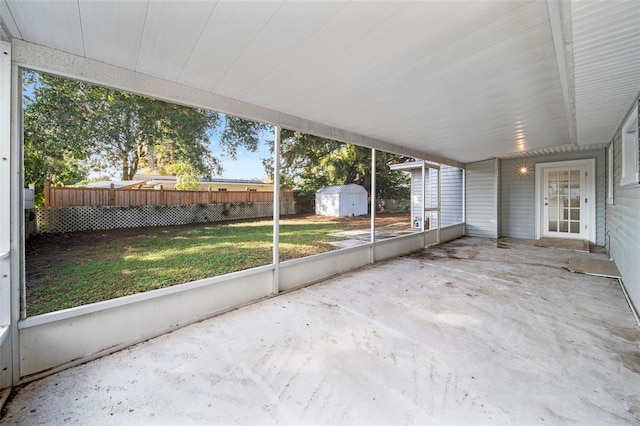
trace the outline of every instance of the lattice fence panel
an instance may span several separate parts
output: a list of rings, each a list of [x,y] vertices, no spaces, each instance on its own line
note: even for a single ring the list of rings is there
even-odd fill
[[[46,207],[36,210],[37,228],[39,233],[73,232],[77,231],[140,227],[149,226],[164,226],[223,221],[267,217],[271,217],[273,213],[273,202],[263,202],[261,203],[230,203],[204,204],[165,206],[82,206],[68,207]],[[292,202],[281,203],[281,215],[295,214],[295,206]]]

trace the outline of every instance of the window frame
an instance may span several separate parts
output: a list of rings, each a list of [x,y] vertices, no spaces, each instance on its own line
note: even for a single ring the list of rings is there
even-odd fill
[[[608,147],[606,152],[607,158],[607,204],[614,204],[614,143],[610,143]]]
[[[621,169],[620,186],[623,187],[635,186],[640,184],[639,162],[640,153],[639,144],[639,130],[638,105],[640,101],[638,101],[635,107],[626,119],[621,129]],[[632,153],[632,158],[629,158],[629,153]]]

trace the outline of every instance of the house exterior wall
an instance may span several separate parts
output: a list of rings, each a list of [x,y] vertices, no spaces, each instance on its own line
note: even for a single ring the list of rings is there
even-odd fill
[[[423,207],[422,196],[422,169],[415,169],[411,171],[411,218],[413,223],[417,220],[422,220],[422,211]]]
[[[463,191],[462,190],[462,169],[449,166],[441,165],[441,211],[442,221],[441,226],[446,226],[462,222]]]
[[[501,210],[500,225],[500,236],[527,239],[535,239],[535,179],[535,164],[540,163],[574,160],[589,159],[595,158],[596,162],[596,174],[595,178],[596,186],[596,245],[605,245],[605,190],[606,186],[605,171],[605,149],[594,150],[564,153],[545,156],[529,157],[501,160],[500,169],[500,204]],[[521,176],[518,172],[519,166],[528,165],[529,175]]]
[[[229,191],[245,191],[268,192],[274,192],[273,184],[258,184],[236,183],[213,183],[201,182],[199,188],[200,190],[205,191],[207,190],[216,191],[224,190]],[[170,189],[168,185],[163,187],[166,189]],[[173,185],[175,189],[175,182]]]
[[[605,222],[606,220],[605,240],[610,254],[619,270],[626,290],[637,311],[640,309],[640,184],[622,187],[620,186],[622,158],[622,145],[621,136],[619,131],[613,142],[613,170],[607,170],[607,177],[613,171],[613,195],[612,203],[606,203]]]
[[[462,190],[462,169],[450,166],[442,165],[440,170],[441,174],[441,186],[442,194],[440,200],[441,204],[442,226],[446,226],[462,222],[463,191]],[[421,218],[422,206],[422,173],[421,169],[415,169],[411,171],[411,217],[413,221]],[[438,202],[438,169],[427,168],[425,182],[427,190],[426,195],[426,207],[436,207]],[[430,229],[437,227],[437,214],[431,213]]]
[[[428,168],[426,172],[428,176],[428,181],[426,185],[427,189],[426,200],[426,208],[438,208],[438,189],[439,169]],[[429,229],[434,229],[438,227],[438,211],[432,212],[427,212],[427,216],[429,217]]]
[[[480,162],[470,163],[465,165],[466,173],[465,187],[466,195],[466,218],[465,235],[471,236],[482,237],[497,238],[499,235],[498,218],[498,199],[497,195],[498,187],[498,169],[496,160],[488,160]]]

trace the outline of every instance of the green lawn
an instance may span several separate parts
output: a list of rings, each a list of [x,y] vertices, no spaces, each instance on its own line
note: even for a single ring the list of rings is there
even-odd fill
[[[50,236],[30,240],[27,244],[27,313],[31,316],[201,279],[272,263],[272,221],[256,221],[242,223],[193,225],[132,230],[66,234],[62,237]],[[317,223],[301,220],[282,220],[280,232],[280,256],[283,260],[301,257],[331,250],[330,242],[340,240],[326,234],[347,229],[344,223],[330,221]]]

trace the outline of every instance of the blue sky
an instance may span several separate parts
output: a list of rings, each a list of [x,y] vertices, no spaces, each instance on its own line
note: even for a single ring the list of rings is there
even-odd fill
[[[262,142],[257,152],[250,152],[243,148],[238,149],[236,160],[220,155],[216,155],[222,162],[224,170],[222,176],[217,177],[232,179],[257,179],[262,180],[266,177],[261,158],[271,158],[271,154],[266,143]]]
[[[270,151],[266,140],[273,140],[273,127],[270,126],[268,130],[261,132],[260,137],[260,143],[256,152],[249,151],[243,147],[238,147],[235,160],[228,156],[225,156],[221,151],[218,141],[222,134],[225,124],[225,115],[220,112],[221,125],[216,129],[211,132],[209,148],[213,155],[222,163],[223,171],[221,176],[214,176],[219,178],[234,179],[254,179],[265,180],[266,174],[262,162],[262,158],[272,158]]]

